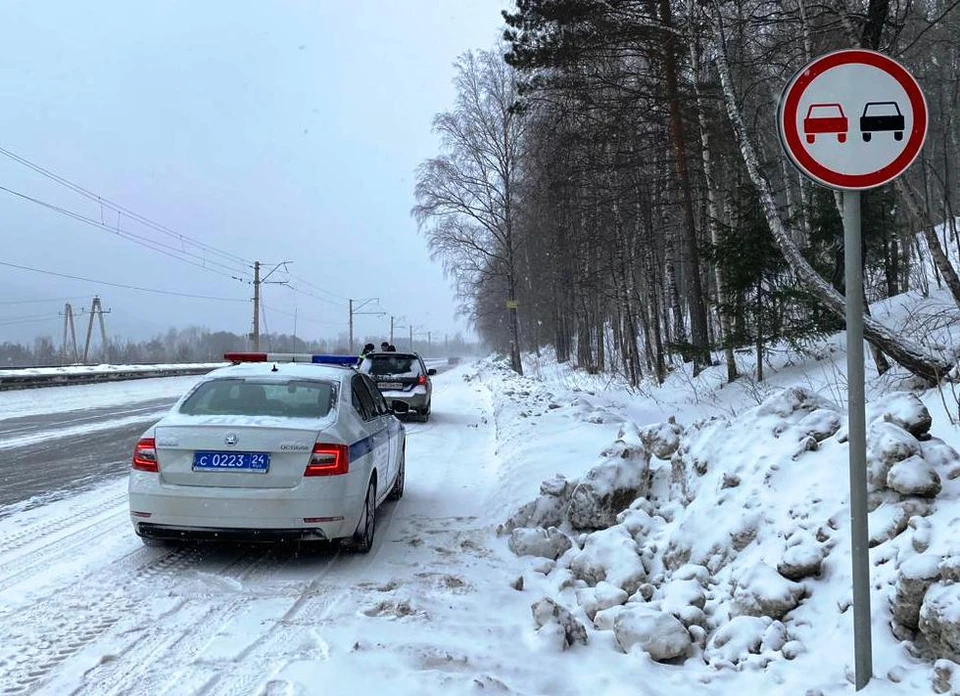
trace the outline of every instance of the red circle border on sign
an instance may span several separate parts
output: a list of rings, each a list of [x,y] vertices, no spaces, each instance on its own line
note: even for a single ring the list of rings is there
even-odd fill
[[[828,187],[851,190],[860,190],[878,187],[894,179],[909,167],[920,152],[926,136],[928,121],[928,114],[925,98],[915,78],[896,61],[878,52],[861,49],[849,49],[829,53],[814,60],[802,68],[787,85],[781,98],[778,113],[778,128],[784,149],[791,161],[807,175]],[[801,96],[809,85],[827,70],[847,64],[866,64],[885,72],[895,79],[906,92],[913,111],[912,128],[905,148],[893,162],[874,172],[854,175],[837,172],[817,162],[806,150],[797,128],[797,113]]]

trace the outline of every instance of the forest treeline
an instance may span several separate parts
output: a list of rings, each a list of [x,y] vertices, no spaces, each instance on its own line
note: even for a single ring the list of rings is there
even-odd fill
[[[143,341],[111,339],[105,348],[98,344],[92,345],[87,363],[128,364],[184,363],[189,362],[220,362],[225,352],[250,350],[249,336],[221,331],[213,332],[197,326],[183,329],[171,328],[165,333]],[[74,364],[79,362],[76,355],[65,355],[50,337],[39,337],[30,345],[6,341],[0,343],[0,367],[53,366]],[[323,353],[348,354],[348,336],[344,334],[335,339],[324,339],[308,341],[290,334],[261,334],[261,350],[282,353]],[[476,355],[479,349],[476,343],[467,343],[460,333],[442,340],[429,341],[414,337],[412,349],[429,358]],[[405,337],[397,337],[395,344],[398,350],[410,350],[410,341]],[[357,341],[379,345],[386,337],[369,336]]]
[[[956,120],[960,86],[960,13],[955,2],[824,1],[518,0],[504,14],[504,41],[492,50],[465,53],[455,66],[456,103],[433,121],[441,152],[418,167],[413,213],[432,251],[454,281],[461,304],[484,340],[510,356],[515,370],[521,371],[519,352],[552,345],[558,358],[588,369],[620,371],[635,385],[649,376],[659,381],[676,361],[690,362],[696,372],[719,358],[730,380],[737,378],[735,350],[752,350],[761,380],[765,351],[786,341],[798,347],[844,326],[842,195],[805,181],[783,155],[776,126],[777,103],[784,87],[800,67],[822,53],[856,46],[880,51],[905,65],[923,85],[930,116],[926,147],[908,172],[893,183],[862,194],[864,289],[869,303],[910,290],[926,291],[930,266],[960,304],[960,285],[956,273],[959,137]],[[928,382],[940,380],[955,362],[950,349],[920,336],[904,336],[867,315],[865,333],[881,373],[894,361]]]

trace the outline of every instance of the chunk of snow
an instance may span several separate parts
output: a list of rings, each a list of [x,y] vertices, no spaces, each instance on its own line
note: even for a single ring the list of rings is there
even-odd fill
[[[522,527],[513,530],[507,545],[517,556],[536,556],[555,560],[572,547],[572,543],[567,536],[554,527],[547,529],[540,527],[532,528]]]
[[[899,425],[889,422],[874,422],[869,427],[867,433],[867,448],[868,482],[873,490],[884,489],[887,485],[887,476],[892,466],[896,463],[912,457],[921,455],[920,443],[908,432]]]
[[[646,580],[646,572],[641,559],[638,546],[627,529],[619,525],[590,534],[587,538],[582,550],[572,558],[570,569],[575,576],[593,586],[604,580],[631,594],[637,590],[640,584]]]
[[[782,577],[776,570],[761,562],[750,567],[738,578],[733,596],[732,614],[759,617],[769,617],[773,619],[781,619],[798,605],[804,593],[803,586]]]
[[[892,617],[898,624],[915,631],[919,625],[920,609],[928,588],[940,577],[940,557],[933,554],[920,554],[905,561],[898,570],[897,582],[889,599]]]
[[[936,497],[942,489],[942,484],[939,476],[932,465],[919,456],[915,455],[893,465],[887,475],[887,485],[892,489],[903,495],[930,498]]]
[[[737,616],[721,627],[711,636],[704,652],[704,659],[713,666],[735,666],[741,663],[751,654],[759,654],[768,628],[774,624],[774,620],[766,616]]]
[[[617,515],[628,507],[636,498],[646,495],[649,482],[649,454],[637,438],[631,440],[622,437],[600,455],[605,460],[592,468],[581,480],[571,495],[567,511],[567,518],[573,529],[602,529],[616,524]]]
[[[655,661],[667,661],[685,656],[690,650],[692,642],[689,633],[680,621],[670,614],[653,609],[643,604],[631,604],[618,614],[614,622],[614,633],[618,644],[627,654],[636,647],[647,653]]]
[[[868,422],[877,421],[890,422],[906,430],[915,436],[920,436],[928,432],[932,424],[932,419],[928,409],[915,394],[908,392],[895,392],[879,398],[868,405]]]
[[[937,658],[960,662],[960,584],[954,583],[949,584],[935,583],[928,587],[921,606],[919,618],[919,628]]]
[[[657,458],[663,460],[669,460],[679,447],[680,439],[684,429],[672,419],[668,422],[654,424],[643,427],[640,431],[640,436],[644,445]]]
[[[841,415],[834,410],[819,408],[803,417],[795,427],[803,436],[809,436],[820,442],[834,435],[839,431],[843,421]]]
[[[778,572],[787,579],[796,581],[819,574],[821,569],[824,555],[822,548],[811,535],[804,533],[792,535],[788,541],[787,548],[777,567]]]
[[[628,593],[619,587],[605,581],[601,581],[594,587],[582,588],[576,591],[577,601],[590,621],[594,621],[598,612],[616,606],[623,605],[628,599]]]

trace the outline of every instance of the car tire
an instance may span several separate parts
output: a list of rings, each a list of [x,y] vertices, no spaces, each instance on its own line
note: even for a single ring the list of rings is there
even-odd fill
[[[405,480],[405,447],[400,456],[399,470],[393,486],[388,496],[388,500],[396,501],[402,498],[404,492]]]
[[[864,142],[870,142],[872,137],[872,133],[870,132],[864,132],[863,131],[862,136]]]
[[[356,531],[353,536],[353,550],[358,553],[366,554],[372,549],[376,528],[376,482],[372,478],[368,486],[363,506],[362,514]]]
[[[425,423],[429,420],[431,413],[429,406],[420,412],[420,420]]]

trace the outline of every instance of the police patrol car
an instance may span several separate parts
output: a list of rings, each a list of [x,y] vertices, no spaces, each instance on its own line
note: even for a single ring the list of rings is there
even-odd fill
[[[356,357],[295,354],[227,353],[224,358],[235,365],[213,370],[177,402],[168,415],[146,431],[135,446],[129,483],[130,514],[135,531],[147,545],[186,539],[288,540],[346,540],[361,553],[371,550],[376,527],[376,510],[385,500],[402,498],[405,478],[405,430],[394,412],[405,413],[407,405],[388,406],[372,379],[354,369]]]

